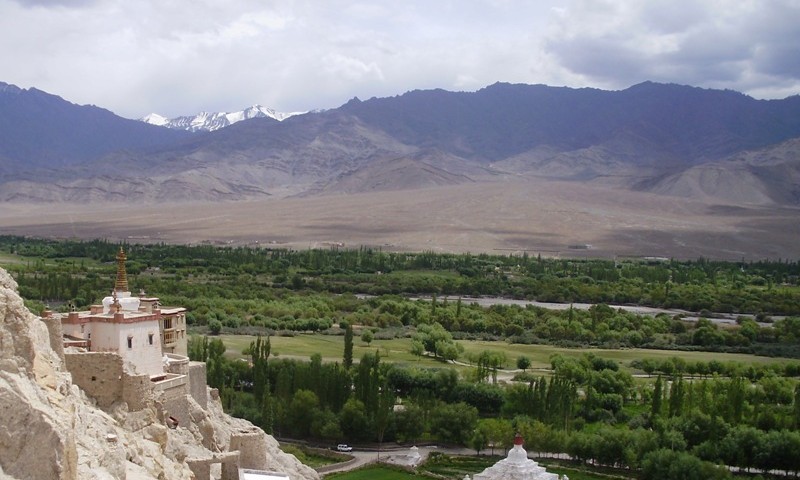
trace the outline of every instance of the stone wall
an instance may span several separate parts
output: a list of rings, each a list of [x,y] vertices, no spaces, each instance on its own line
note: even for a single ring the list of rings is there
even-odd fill
[[[132,412],[141,410],[147,408],[152,400],[153,396],[152,389],[152,383],[148,375],[129,375],[124,372],[122,377],[123,389],[123,399],[128,405],[128,410]]]
[[[83,353],[64,353],[67,370],[72,374],[73,383],[77,385],[91,397],[95,399],[101,408],[107,408],[117,401],[123,399],[123,383],[122,378],[124,371],[121,357],[115,353],[101,352],[87,352]]]
[[[266,470],[268,467],[266,454],[267,448],[265,434],[262,430],[256,427],[241,430],[231,433],[229,449],[230,451],[238,450],[240,454],[239,463],[242,468],[258,470]]]
[[[193,361],[189,363],[188,372],[190,387],[190,393],[194,400],[204,409],[208,408],[208,396],[206,379],[207,377],[206,364],[203,362],[197,362]]]
[[[185,426],[190,424],[192,420],[190,413],[190,407],[188,402],[189,392],[189,386],[187,377],[181,377],[182,382],[165,389],[157,388],[161,392],[160,399],[167,416],[171,416],[178,420],[179,425]]]
[[[118,401],[125,401],[128,405],[128,411],[138,411],[147,407],[152,398],[152,385],[148,375],[130,375],[124,371],[122,358],[115,353],[109,352],[64,353],[67,370],[72,374],[73,383],[77,385],[96,401],[99,407],[106,409]]]

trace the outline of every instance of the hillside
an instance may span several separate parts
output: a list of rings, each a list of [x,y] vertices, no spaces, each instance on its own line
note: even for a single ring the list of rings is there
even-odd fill
[[[707,198],[731,204],[769,205],[773,204],[800,205],[800,139],[794,139],[765,149],[742,152],[721,161],[712,162],[692,167],[679,173],[645,182],[640,187],[645,190],[665,195],[693,198]]]
[[[36,89],[23,89],[0,82],[0,171],[6,181],[11,175],[27,176],[41,181],[48,170],[84,163],[114,152],[126,150],[141,151],[175,144],[190,136],[189,132],[173,131],[118,117],[108,110],[88,105],[78,106],[59,97]],[[44,169],[45,173],[36,170]]]
[[[27,147],[10,152],[32,158],[24,173],[16,162],[12,171],[21,174],[19,179],[7,177],[0,187],[1,201],[116,201],[143,202],[162,201],[231,200],[404,189],[477,182],[487,179],[536,177],[606,184],[661,193],[719,195],[722,202],[797,204],[793,194],[753,195],[749,187],[732,187],[723,175],[703,175],[703,187],[688,187],[693,182],[672,180],[696,167],[715,162],[726,164],[740,154],[759,155],[758,151],[800,137],[800,97],[763,101],[734,92],[646,82],[621,91],[561,88],[533,85],[495,84],[475,92],[413,91],[396,97],[353,100],[337,109],[294,116],[279,122],[269,118],[253,118],[207,134],[177,138],[162,135],[180,133],[137,123],[139,128],[156,128],[148,147],[104,144],[82,153],[89,146],[65,146],[65,160],[54,161],[48,152],[32,147],[33,132],[18,136]],[[68,122],[53,123],[43,112],[34,132],[63,132]],[[772,175],[793,167],[774,164],[760,179],[771,190]],[[79,107],[60,101],[59,108],[74,115],[97,107]],[[22,91],[29,97],[48,98],[46,93]],[[7,160],[0,168],[11,169]],[[797,148],[791,141],[786,148]]]
[[[8,174],[9,163],[0,163],[0,226],[5,233],[178,242],[263,243],[295,247],[338,245],[374,245],[399,250],[543,252],[553,254],[604,256],[626,255],[729,258],[790,258],[800,255],[796,241],[800,216],[798,161],[800,154],[800,97],[763,101],[734,92],[646,82],[621,91],[496,84],[475,92],[415,91],[389,98],[350,101],[338,109],[295,116],[280,121],[255,117],[206,134],[183,134],[179,140],[157,148],[116,150],[97,157],[71,157],[68,167],[39,158],[20,172]],[[569,250],[571,245],[591,245],[586,251]]]
[[[117,478],[190,480],[195,477],[186,460],[226,456],[232,433],[245,431],[260,432],[267,448],[262,453],[274,469],[285,471],[293,478],[315,480],[319,478],[315,472],[279,450],[277,442],[247,422],[224,414],[218,400],[210,399],[207,410],[194,403],[191,412],[194,424],[169,429],[151,407],[130,412],[124,402],[104,411],[75,384],[65,366],[61,335],[52,337],[44,321],[27,311],[17,292],[16,281],[4,270],[0,269],[0,400],[0,409],[3,413],[0,436],[0,478],[84,480]]]

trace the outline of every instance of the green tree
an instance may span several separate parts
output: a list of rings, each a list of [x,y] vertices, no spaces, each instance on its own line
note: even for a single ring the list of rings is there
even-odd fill
[[[454,443],[464,445],[468,443],[477,424],[478,413],[476,408],[461,402],[460,403],[450,404],[443,403],[439,405],[432,410],[430,415],[431,433],[437,436],[441,441]]]
[[[369,347],[369,344],[373,341],[374,337],[373,332],[367,329],[362,332],[361,337],[362,342],[366,343]]]
[[[352,326],[348,324],[345,330],[344,340],[344,344],[343,363],[344,368],[349,370],[352,365],[353,361],[353,338],[354,336]]]
[[[475,450],[477,455],[487,446],[488,442],[487,435],[480,426],[474,430],[469,442],[471,448]]]
[[[517,358],[516,365],[518,369],[520,369],[524,371],[531,367],[531,361],[529,357],[525,356],[521,356]]]
[[[661,415],[663,399],[663,385],[662,378],[659,374],[656,381],[652,399],[651,408],[651,421],[652,421]]]
[[[301,437],[306,437],[310,435],[313,416],[311,413],[317,411],[319,407],[319,401],[315,393],[309,390],[298,390],[293,397],[289,409],[289,420],[290,418],[293,433]]]
[[[684,396],[684,385],[681,375],[673,378],[670,390],[669,405],[669,416],[672,417],[681,415],[683,410]]]
[[[368,418],[365,411],[366,409],[363,402],[351,397],[344,405],[342,409],[339,413],[339,421],[342,431],[346,438],[354,440],[365,440],[367,435],[371,430]]]
[[[422,408],[414,404],[406,403],[402,409],[395,413],[395,417],[397,425],[397,433],[405,441],[414,443],[421,438],[425,430],[425,414]]]
[[[677,452],[667,449],[662,449],[646,454],[642,462],[642,470],[641,479],[646,480],[718,480],[731,478],[731,474],[727,469],[705,462],[687,453]]]
[[[393,418],[394,409],[396,398],[394,394],[389,387],[387,383],[384,382],[380,390],[378,400],[377,409],[374,415],[373,423],[375,427],[377,439],[379,443],[379,449],[382,444],[385,432]]]
[[[489,419],[484,419],[479,422],[479,429],[484,431],[492,448],[492,454],[494,454],[494,448],[501,448],[505,451],[512,443],[514,438],[514,429],[510,421],[498,418],[493,418]]]
[[[258,335],[255,341],[251,342],[248,349],[251,356],[253,381],[253,392],[255,397],[259,403],[265,397],[265,390],[269,382],[268,375],[268,360],[270,353],[271,345],[269,337],[267,335],[266,340],[262,339],[261,335]]]
[[[219,335],[221,331],[222,327],[222,323],[218,320],[217,319],[213,319],[208,323],[209,330],[212,335]]]

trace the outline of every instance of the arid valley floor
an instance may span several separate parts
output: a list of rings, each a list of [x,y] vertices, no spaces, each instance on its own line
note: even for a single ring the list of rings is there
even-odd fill
[[[800,209],[739,205],[730,205],[568,182],[526,182],[506,181],[411,190],[220,203],[129,204],[124,202],[89,204],[4,204],[0,210],[0,233],[56,238],[103,239],[133,242],[202,243],[302,248],[340,246],[354,249],[362,245],[393,251],[411,251],[511,253],[569,257],[670,257],[688,259],[701,257],[734,260],[797,258],[800,254]]]

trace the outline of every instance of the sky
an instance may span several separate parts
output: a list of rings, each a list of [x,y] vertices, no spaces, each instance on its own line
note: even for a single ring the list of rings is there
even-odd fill
[[[355,96],[361,99],[399,95],[410,90],[440,88],[453,91],[474,91],[497,82],[521,83],[620,90],[647,80],[740,91],[762,100],[800,94],[800,0],[351,0],[0,0],[0,81],[26,88],[34,87],[78,104],[94,104],[127,118],[138,118],[153,112],[170,117],[208,111],[236,111],[258,103],[281,112],[336,108]]]

